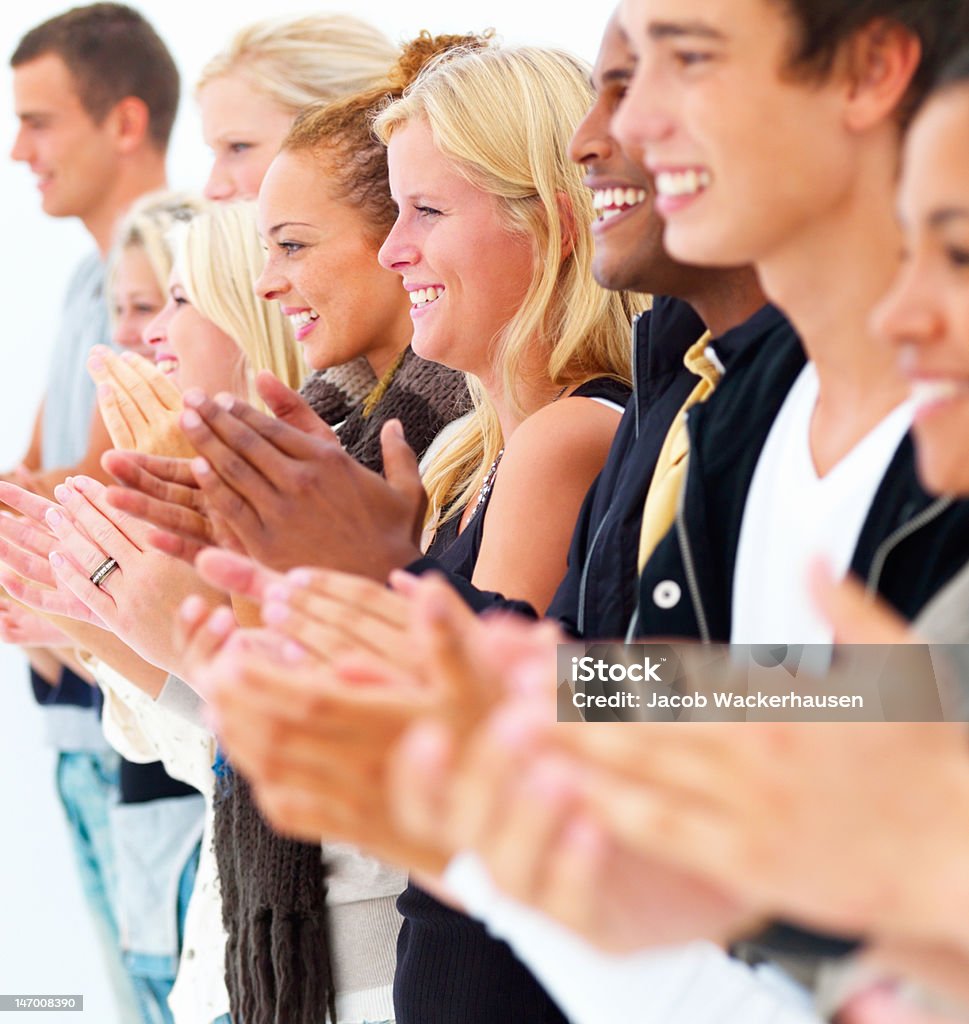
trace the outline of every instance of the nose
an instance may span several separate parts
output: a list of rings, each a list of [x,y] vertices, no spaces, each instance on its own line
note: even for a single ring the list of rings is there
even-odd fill
[[[204,197],[211,201],[226,201],[235,197],[237,192],[235,185],[230,175],[226,173],[220,158],[216,157],[213,163],[211,171],[203,190]]]
[[[666,140],[674,133],[675,122],[661,101],[669,87],[656,80],[646,60],[640,60],[624,97],[612,115],[610,130],[612,138],[628,153],[645,165],[645,151],[647,146]]]
[[[21,125],[16,135],[10,151],[10,157],[13,161],[20,162],[30,162],[33,157],[33,147],[29,145],[26,135],[25,128]]]
[[[609,132],[610,112],[606,110],[603,98],[599,97],[576,128],[569,145],[569,155],[573,162],[581,166],[609,159],[612,155],[615,143]]]
[[[266,301],[279,301],[281,297],[291,290],[290,283],[278,269],[273,259],[268,257],[260,274],[254,283],[254,290],[257,296]]]
[[[890,291],[874,310],[870,320],[871,330],[878,336],[885,338],[901,350],[930,343],[940,337],[945,332],[945,317],[924,271],[916,259],[903,266]]]
[[[420,259],[419,251],[408,236],[408,231],[401,216],[399,216],[380,248],[378,255],[378,262],[387,270],[402,273],[409,267],[415,265]]]
[[[155,317],[147,324],[142,333],[142,339],[146,345],[153,345],[161,343],[167,340],[167,326],[174,308],[174,304],[170,298]]]
[[[119,313],[116,318],[112,341],[120,348],[135,348],[141,343],[142,337],[129,314],[125,313]]]

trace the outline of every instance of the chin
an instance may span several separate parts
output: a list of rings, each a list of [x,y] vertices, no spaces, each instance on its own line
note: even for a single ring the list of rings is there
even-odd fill
[[[920,450],[918,458],[918,475],[920,483],[929,494],[936,496],[952,496],[958,498],[969,496],[969,473],[964,462],[953,461],[951,452],[944,454],[936,459],[929,453],[923,454]]]

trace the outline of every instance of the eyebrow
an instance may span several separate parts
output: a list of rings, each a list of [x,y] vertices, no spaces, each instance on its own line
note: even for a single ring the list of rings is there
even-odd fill
[[[651,22],[647,29],[647,36],[652,40],[656,41],[687,36],[696,37],[719,41],[725,41],[726,37],[721,31],[699,21],[677,22]]]
[[[928,221],[929,225],[935,228],[943,227],[950,222],[954,220],[969,219],[969,208],[950,207],[937,210],[930,214]]]
[[[273,236],[286,227],[304,227],[313,228],[314,225],[304,222],[284,221],[270,228],[268,232],[269,237]]]

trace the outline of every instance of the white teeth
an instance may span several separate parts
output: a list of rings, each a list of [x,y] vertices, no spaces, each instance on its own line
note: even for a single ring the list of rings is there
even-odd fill
[[[315,320],[320,316],[313,310],[305,310],[298,313],[292,314],[289,317],[294,329],[298,330]]]
[[[166,358],[156,362],[156,368],[164,374],[169,374],[173,372],[177,366],[177,360],[170,358]]]
[[[711,183],[712,179],[708,171],[702,170],[689,169],[684,171],[665,171],[656,175],[656,185],[657,191],[660,195],[670,197],[678,197],[697,194],[707,188]]]
[[[957,397],[965,390],[965,386],[959,382],[950,380],[918,380],[911,383],[910,396],[917,408],[930,405]]]
[[[410,292],[410,297],[412,305],[416,307],[423,307],[439,298],[443,293],[445,289],[432,286],[432,287],[418,289]]]
[[[629,187],[625,188],[611,188],[595,190],[593,196],[593,207],[598,213],[600,220],[606,220],[628,209],[643,203],[647,198],[647,190]]]

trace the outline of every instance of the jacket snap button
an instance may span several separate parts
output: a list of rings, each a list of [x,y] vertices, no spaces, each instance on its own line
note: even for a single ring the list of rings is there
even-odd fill
[[[656,585],[653,592],[653,598],[655,605],[662,609],[670,609],[676,606],[680,601],[682,594],[681,588],[674,580],[665,580]]]

